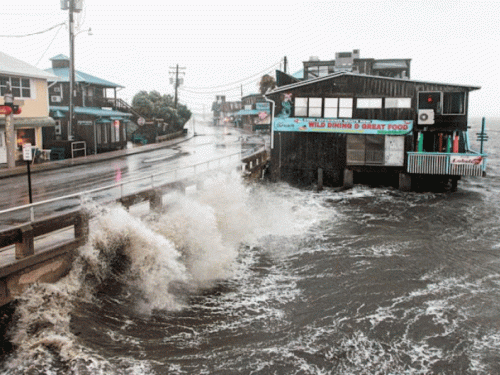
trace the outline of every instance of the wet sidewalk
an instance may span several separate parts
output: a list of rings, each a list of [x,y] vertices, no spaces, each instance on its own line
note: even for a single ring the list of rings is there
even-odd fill
[[[187,135],[163,142],[138,146],[121,150],[114,151],[97,154],[88,155],[84,157],[79,157],[71,159],[48,161],[40,163],[30,164],[31,173],[35,173],[45,171],[76,166],[85,164],[101,162],[107,160],[140,153],[147,152],[163,148],[167,148],[186,141],[194,137],[192,135]],[[6,178],[19,175],[23,175],[27,173],[27,168],[26,163],[21,161],[14,168],[8,169],[5,164],[0,167],[0,178]]]

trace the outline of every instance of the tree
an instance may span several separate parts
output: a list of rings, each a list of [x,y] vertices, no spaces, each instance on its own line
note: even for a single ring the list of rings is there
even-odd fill
[[[272,90],[276,87],[276,83],[275,79],[271,76],[266,74],[267,75],[262,76],[262,77],[259,83],[259,90],[262,95],[264,95],[268,90]]]
[[[179,104],[178,105],[176,110],[174,106],[174,98],[170,95],[162,95],[156,91],[147,92],[145,91],[141,91],[135,95],[132,101],[132,107],[142,116],[148,119],[159,118],[163,119],[166,122],[176,131],[181,130],[185,124],[191,117],[192,113],[185,105]]]

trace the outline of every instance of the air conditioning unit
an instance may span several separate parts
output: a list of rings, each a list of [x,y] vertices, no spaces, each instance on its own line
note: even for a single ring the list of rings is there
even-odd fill
[[[61,92],[61,88],[59,87],[54,87],[53,91],[54,89],[54,92]]]
[[[418,124],[421,125],[433,125],[434,123],[434,110],[432,109],[420,109],[418,113]]]
[[[61,97],[59,96],[51,96],[51,101],[57,103],[61,102]]]

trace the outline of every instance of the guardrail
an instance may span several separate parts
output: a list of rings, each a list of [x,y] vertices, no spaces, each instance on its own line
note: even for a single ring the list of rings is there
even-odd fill
[[[0,211],[0,222],[6,227],[16,226],[35,221],[37,218],[45,216],[52,211],[57,211],[59,206],[65,202],[67,206],[73,209],[90,200],[103,204],[118,200],[128,195],[158,186],[195,176],[202,173],[232,164],[241,165],[242,153],[238,152],[218,158],[184,167],[159,172],[143,177],[129,179],[101,187],[43,201],[16,207]],[[252,149],[250,153],[256,151]]]
[[[167,190],[180,188],[184,190],[193,176],[211,171],[216,167],[231,166],[235,164],[245,170],[259,159],[258,166],[264,159],[266,151],[251,149],[246,152],[243,160],[240,152],[185,167],[156,173],[145,177],[132,179],[99,188],[45,201],[1,211],[0,215],[19,216],[16,225],[0,230],[0,307],[16,298],[31,284],[39,281],[54,282],[64,275],[70,268],[75,255],[75,250],[86,242],[89,234],[89,226],[90,214],[83,204],[87,198],[96,199],[103,203],[117,201],[127,208],[140,202],[149,201],[150,210],[162,209],[162,195]],[[63,200],[76,200],[75,207],[67,208],[67,212],[47,215],[51,204],[60,204]],[[40,210],[44,217],[35,219],[35,208]],[[112,190],[116,194],[109,194]],[[22,219],[23,214],[28,217]],[[198,187],[199,181],[195,181]]]
[[[408,165],[407,169],[408,173],[421,174],[445,175],[468,176],[482,176],[486,168],[486,154],[472,153],[444,153],[408,152]]]

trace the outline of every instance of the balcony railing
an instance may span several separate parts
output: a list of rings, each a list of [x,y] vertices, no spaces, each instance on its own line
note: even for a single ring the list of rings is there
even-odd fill
[[[486,154],[482,154],[474,152],[462,153],[408,152],[408,162],[407,169],[408,173],[419,174],[447,175],[462,176],[483,176],[486,169]]]

